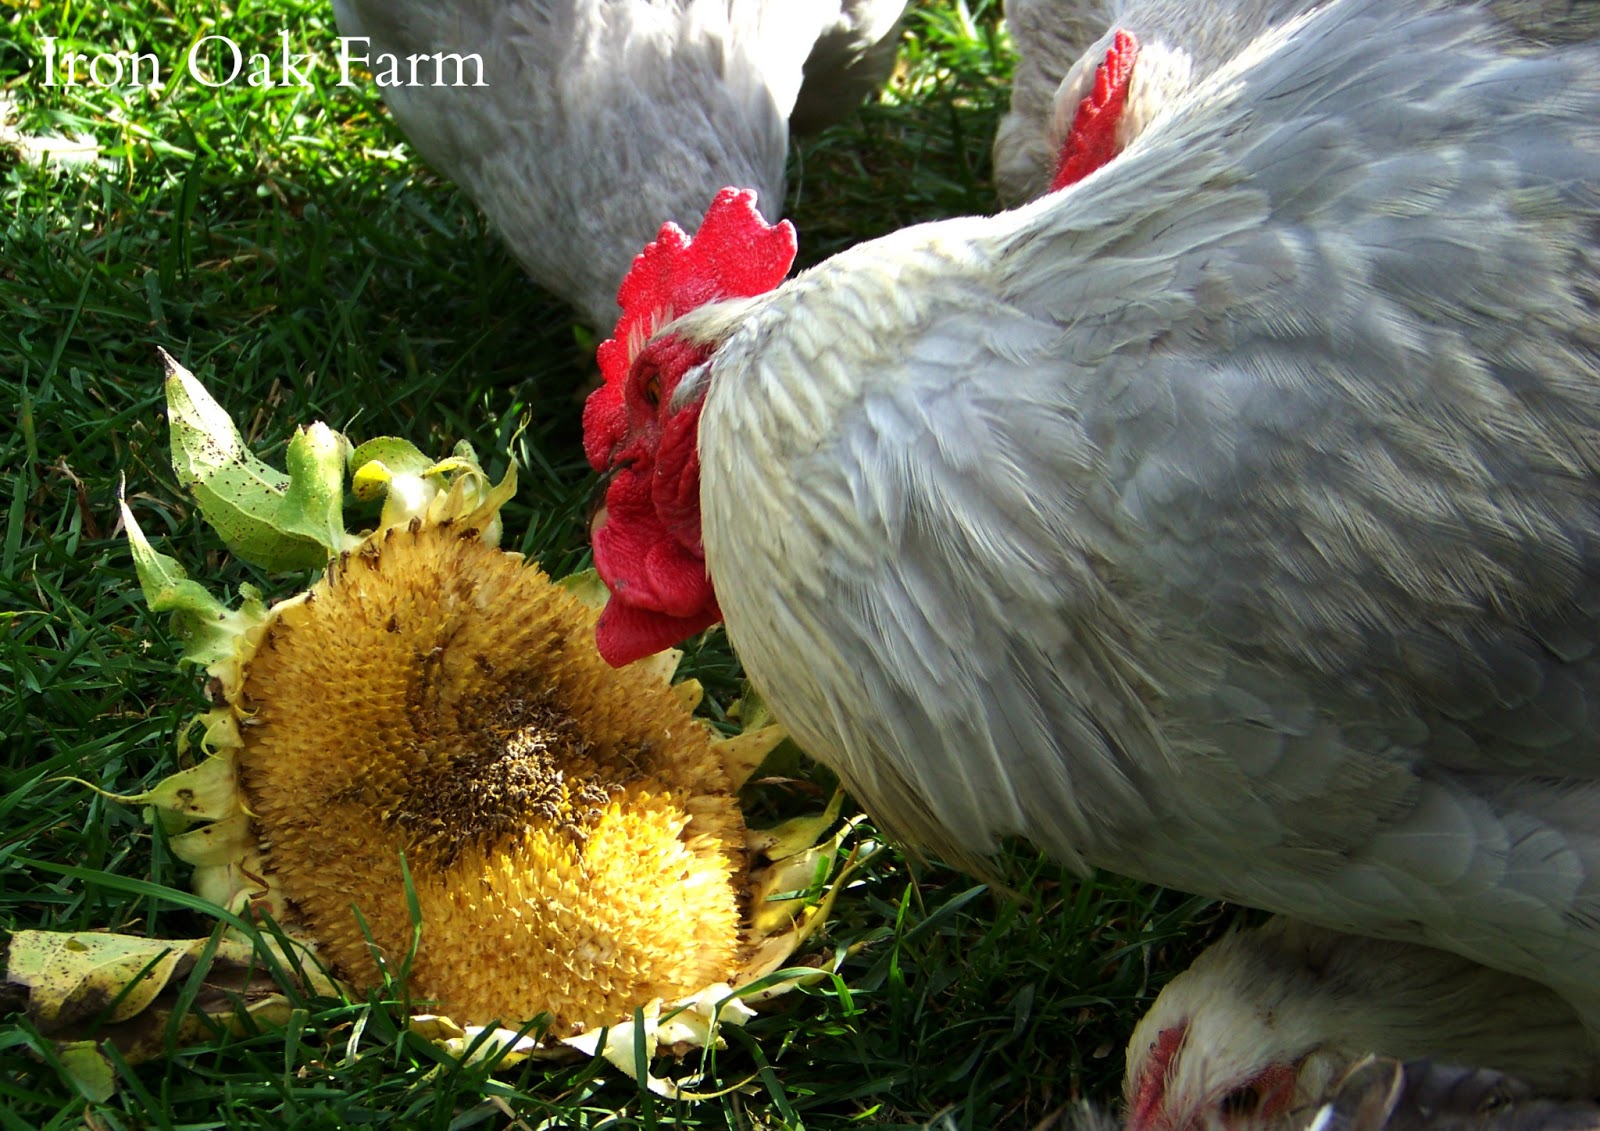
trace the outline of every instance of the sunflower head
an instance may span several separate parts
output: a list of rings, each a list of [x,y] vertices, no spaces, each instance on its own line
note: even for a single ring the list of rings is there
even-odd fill
[[[692,716],[698,687],[667,685],[675,655],[613,669],[594,650],[595,606],[498,545],[501,505],[514,491],[513,475],[493,485],[468,447],[437,463],[394,438],[354,447],[336,433],[304,432],[287,477],[251,465],[242,490],[230,478],[248,456],[226,416],[193,378],[169,360],[169,394],[189,407],[172,413],[175,453],[196,451],[186,481],[208,519],[228,525],[234,551],[271,567],[303,558],[308,544],[321,547],[326,568],[309,588],[268,607],[254,592],[228,610],[148,544],[125,505],[124,518],[147,599],[174,614],[189,660],[204,666],[217,699],[203,719],[207,759],[134,799],[156,810],[178,855],[196,864],[196,890],[232,910],[266,910],[308,942],[346,983],[363,988],[404,972],[413,999],[427,1001],[457,1033],[549,1016],[551,1036],[612,1056],[589,1036],[645,1012],[651,1044],[674,1023],[702,1043],[728,989],[774,971],[824,910],[765,901],[838,846],[805,853],[835,817],[753,841],[737,806],[736,790],[782,734],[775,726],[725,741]],[[331,521],[333,459],[358,495],[385,497],[378,528],[356,537]],[[785,863],[752,869],[752,844]]]
[[[275,611],[245,669],[238,709],[244,725],[237,763],[242,799],[289,906],[346,978],[365,984],[407,959],[413,931],[404,867],[409,869],[422,927],[411,969],[412,991],[458,1019],[478,1024],[550,1014],[563,1036],[619,1019],[652,998],[676,998],[731,975],[738,957],[744,831],[736,800],[707,733],[665,684],[638,670],[612,678],[592,646],[593,616],[578,600],[517,558],[486,545],[474,527],[414,520],[379,532],[335,561],[304,597]]]

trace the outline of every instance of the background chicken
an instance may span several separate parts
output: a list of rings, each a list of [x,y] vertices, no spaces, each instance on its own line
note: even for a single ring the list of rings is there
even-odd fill
[[[1588,1101],[1544,1098],[1522,1081],[1502,1073],[1422,1059],[1401,1062],[1392,1058],[1366,1057],[1356,1063],[1311,1103],[1273,1116],[1257,1116],[1246,1111],[1202,1125],[1211,1128],[1238,1127],[1258,1131],[1591,1131],[1600,1126],[1600,1106]],[[1049,1126],[1060,1131],[1115,1131],[1123,1125],[1102,1109],[1081,1102],[1058,1113]],[[956,1131],[956,1123],[941,1119],[930,1125],[930,1131]]]
[[[1278,918],[1259,928],[1233,933],[1211,947],[1164,989],[1129,1040],[1124,1091],[1130,1131],[1184,1131],[1233,1122],[1247,1125],[1309,1108],[1331,1092],[1349,1067],[1370,1053],[1404,1059],[1430,1058],[1509,1073],[1546,1098],[1591,1095],[1600,1079],[1579,1019],[1569,1006],[1539,984],[1487,968],[1445,951],[1333,932]]]
[[[751,187],[771,201],[782,200],[790,115],[813,127],[854,107],[892,66],[904,0],[475,0],[444,4],[418,0],[334,0],[341,33],[370,39],[357,54],[479,53],[487,86],[422,84],[386,86],[382,94],[416,151],[475,199],[535,281],[574,303],[586,321],[603,329],[617,318],[616,288],[637,250],[666,218],[693,226],[711,195],[723,185]]]
[[[1600,680],[1592,649],[1600,591],[1600,334],[1596,334],[1600,55],[1585,47],[1538,51],[1475,10],[1339,0],[1266,33],[1201,79],[1178,85],[1101,171],[1015,212],[917,227],[850,250],[766,294],[787,268],[793,233],[763,227],[744,200],[724,196],[692,246],[668,231],[636,270],[585,426],[591,463],[614,474],[594,537],[595,561],[613,591],[600,646],[619,663],[722,617],[749,674],[806,749],[836,767],[879,821],[953,860],[974,864],[1005,835],[1024,834],[1058,856],[1355,932],[1433,945],[1548,985],[1600,1028],[1600,763],[1590,711]],[[1130,104],[1096,88],[1092,111]]]
[[[1007,0],[1007,22],[1020,55],[1012,90],[1011,109],[998,129],[993,148],[996,187],[1002,200],[1014,206],[1048,191],[1080,100],[1088,94],[1097,68],[1111,44],[1112,27],[1136,34],[1144,62],[1134,76],[1129,98],[1131,109],[1117,125],[1124,145],[1175,93],[1206,78],[1271,25],[1311,10],[1320,0],[1231,0],[1221,3],[1197,3],[1187,0]],[[1544,46],[1600,37],[1600,0],[1490,0],[1482,6],[1518,39],[1503,46],[1513,50],[1537,50]]]
[[[1522,1082],[1499,1073],[1426,1061],[1399,1062],[1388,1058],[1370,1058],[1352,1068],[1324,1103],[1293,1118],[1275,1121],[1274,1126],[1312,1128],[1318,1131],[1590,1131],[1600,1125],[1600,1108],[1591,1102],[1543,1098]]]

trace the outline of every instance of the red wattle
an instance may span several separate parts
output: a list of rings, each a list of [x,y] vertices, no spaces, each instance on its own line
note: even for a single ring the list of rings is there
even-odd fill
[[[701,556],[672,537],[660,519],[650,495],[648,483],[632,471],[624,471],[611,483],[606,496],[606,522],[592,533],[592,546],[596,570],[612,592],[612,600],[635,608],[652,610],[670,617],[695,617],[716,600]]]
[[[596,643],[602,658],[614,667],[619,667],[663,650],[705,630],[720,620],[720,611],[713,607],[701,616],[690,618],[675,618],[625,605],[613,600],[608,602],[596,625]]]

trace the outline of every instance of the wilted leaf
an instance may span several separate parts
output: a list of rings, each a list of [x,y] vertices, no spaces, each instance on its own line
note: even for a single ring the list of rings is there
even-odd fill
[[[162,350],[160,356],[167,373],[166,390],[173,467],[181,484],[190,491],[207,521],[237,555],[270,570],[319,568],[346,546],[341,516],[328,521],[326,512],[341,501],[346,441],[323,425],[299,432],[291,446],[291,474],[281,473],[251,453],[229,415],[193,375]]]
[[[26,997],[25,1014],[41,1033],[57,1042],[57,1054],[75,1086],[93,1099],[109,1096],[114,1076],[100,1049],[109,1042],[131,1064],[168,1052],[169,1029],[174,1045],[189,1043],[220,1029],[237,1033],[249,1031],[253,1021],[286,1024],[293,1007],[251,941],[231,935],[183,940],[166,940],[108,933],[19,931],[10,939],[5,987]],[[202,962],[206,966],[191,1008],[173,1025],[172,1014],[181,989]],[[313,984],[306,989],[319,994],[335,994],[338,989],[305,954],[300,964]],[[293,969],[271,940],[265,940],[280,967]]]

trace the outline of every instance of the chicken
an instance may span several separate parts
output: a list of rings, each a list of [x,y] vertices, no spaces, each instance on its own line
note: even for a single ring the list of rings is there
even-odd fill
[[[770,200],[782,200],[790,113],[813,127],[854,107],[892,66],[904,0],[456,0],[333,0],[341,34],[358,38],[349,54],[369,59],[376,78],[386,78],[385,54],[399,59],[398,82],[379,86],[396,120],[419,154],[476,200],[533,280],[573,303],[589,325],[605,329],[617,319],[616,290],[634,255],[665,218],[694,224],[709,197],[724,184],[752,188]],[[470,60],[459,73],[449,53],[480,55],[483,84]]]
[[[1164,988],[1129,1040],[1124,1088],[1129,1131],[1195,1131],[1218,1124],[1255,1123],[1306,1108],[1332,1092],[1345,1069],[1370,1053],[1405,1059],[1429,1058],[1509,1072],[1544,1097],[1592,1095],[1600,1080],[1580,1020],[1571,1008],[1543,986],[1432,948],[1347,935],[1278,918],[1257,929],[1234,932],[1212,946]]]
[[[1210,1121],[1203,1126],[1248,1131],[1595,1131],[1600,1128],[1600,1107],[1590,1101],[1544,1097],[1520,1080],[1495,1071],[1456,1066],[1430,1060],[1397,1061],[1391,1058],[1366,1057],[1352,1064],[1327,1092],[1312,1103],[1274,1114],[1240,1110]],[[1106,1110],[1079,1102],[1059,1112],[1044,1125],[1062,1131],[1114,1131],[1121,1126]],[[954,1122],[944,1118],[929,1126],[935,1131],[956,1131]]]
[[[1334,0],[1263,35],[1183,89],[1108,153],[1137,36],[1125,35],[1061,156],[1101,151],[1104,166],[1016,211],[918,226],[850,249],[779,286],[795,243],[790,227],[766,228],[747,196],[723,194],[693,241],[670,227],[637,264],[584,421],[590,463],[612,477],[593,531],[594,562],[613,594],[598,629],[601,652],[620,664],[721,620],[751,679],[803,747],[832,766],[885,829],[971,868],[1008,835],[1027,837],[1058,857],[1353,933],[1436,947],[1550,987],[1600,1033],[1600,253],[1600,53],[1588,45],[1533,50],[1475,8]]]
[[[1600,1126],[1600,1108],[1591,1102],[1542,1098],[1520,1081],[1498,1073],[1420,1061],[1401,1063],[1391,1059],[1369,1058],[1352,1067],[1328,1101],[1301,1118],[1277,1122],[1316,1131],[1592,1131]]]
[[[1020,55],[1014,76],[1011,110],[1001,122],[993,147],[996,188],[1003,202],[1015,206],[1049,190],[1073,117],[1113,39],[1108,27],[1130,31],[1139,37],[1142,60],[1128,96],[1131,106],[1117,126],[1124,140],[1136,134],[1145,119],[1180,90],[1209,75],[1270,26],[1310,10],[1320,0],[1261,0],[1216,4],[1182,0],[1006,0],[1006,20]],[[1509,49],[1531,50],[1549,44],[1600,38],[1600,0],[1487,0],[1486,9],[1521,42],[1504,44]]]

